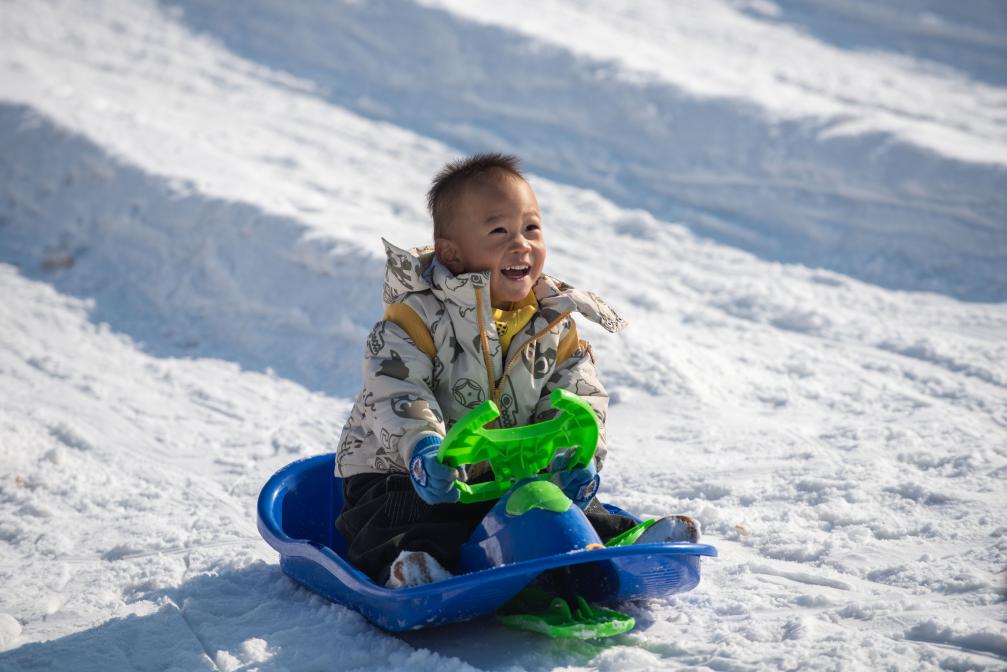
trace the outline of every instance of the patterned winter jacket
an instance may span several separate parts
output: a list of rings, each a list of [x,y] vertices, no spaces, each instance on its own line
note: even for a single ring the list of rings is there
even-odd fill
[[[596,460],[600,469],[606,454],[604,428],[608,397],[597,376],[590,344],[579,339],[572,315],[575,311],[615,333],[627,324],[597,296],[543,275],[533,289],[539,308],[528,324],[513,336],[507,353],[502,352],[489,301],[489,271],[454,275],[436,259],[431,248],[407,252],[385,242],[387,261],[384,290],[385,318],[376,324],[367,339],[363,368],[363,386],[344,428],[338,445],[336,474],[343,477],[364,473],[405,472],[412,448],[421,437],[432,434],[442,436],[459,418],[489,398],[500,407],[499,427],[514,427],[548,419],[556,415],[547,397],[557,386],[577,393],[594,408],[602,428]]]

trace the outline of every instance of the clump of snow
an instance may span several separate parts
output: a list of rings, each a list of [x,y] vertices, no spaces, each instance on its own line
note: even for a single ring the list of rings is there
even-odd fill
[[[247,668],[255,663],[264,663],[270,660],[273,654],[265,640],[258,638],[251,638],[241,643],[236,654],[225,651],[218,651],[214,657],[214,661],[221,672],[235,672],[243,667]]]
[[[73,449],[86,451],[93,449],[92,441],[85,437],[83,433],[72,425],[64,422],[55,422],[49,429],[53,436],[66,446]]]
[[[991,653],[1003,659],[1007,659],[1007,627],[1001,627],[994,629],[981,629],[977,630],[958,620],[949,624],[934,619],[930,619],[910,627],[904,634],[907,639],[950,645],[972,650]]]
[[[0,613],[0,651],[10,648],[16,642],[20,636],[22,631],[22,626],[19,621],[9,614],[5,613]]]

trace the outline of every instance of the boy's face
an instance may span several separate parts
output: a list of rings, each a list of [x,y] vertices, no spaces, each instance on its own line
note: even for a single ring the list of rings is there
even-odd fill
[[[483,179],[470,182],[458,199],[447,236],[434,241],[439,260],[455,274],[477,271],[491,271],[491,301],[494,307],[507,309],[509,305],[526,297],[542,273],[546,255],[540,211],[534,193],[525,180],[500,171],[495,171]]]

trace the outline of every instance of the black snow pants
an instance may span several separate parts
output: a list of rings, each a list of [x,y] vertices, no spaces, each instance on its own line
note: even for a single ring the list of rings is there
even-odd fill
[[[343,478],[344,507],[334,523],[348,543],[347,559],[382,586],[387,581],[391,564],[402,550],[422,551],[431,555],[450,571],[455,572],[460,555],[460,549],[496,502],[492,501],[473,504],[455,504],[429,505],[417,495],[408,475],[399,473],[385,474],[370,473]],[[635,521],[630,517],[609,513],[595,498],[584,512],[604,542],[635,526]]]

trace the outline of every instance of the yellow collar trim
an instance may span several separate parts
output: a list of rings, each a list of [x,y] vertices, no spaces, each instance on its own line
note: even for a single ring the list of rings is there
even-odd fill
[[[512,304],[509,310],[493,308],[493,319],[496,326],[503,353],[507,353],[513,336],[529,323],[538,309],[538,303],[533,291],[526,298]]]

